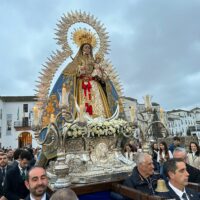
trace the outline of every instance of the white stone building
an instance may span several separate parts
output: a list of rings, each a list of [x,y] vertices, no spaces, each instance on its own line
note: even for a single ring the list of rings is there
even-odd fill
[[[169,111],[165,111],[161,109],[160,105],[156,103],[152,103],[152,110],[156,110],[158,115],[159,120],[164,123],[164,125],[168,128],[169,134],[173,136],[177,135],[178,136],[197,135],[200,141],[200,108],[195,108],[189,111],[184,110],[180,109]],[[150,112],[146,112],[145,108],[145,104],[141,104],[136,101],[138,100],[128,97],[123,97],[125,108],[125,114],[127,118],[128,121],[131,121],[130,114],[130,110],[131,106],[134,106],[136,114],[136,119],[135,120],[136,122],[138,118],[148,119],[150,116]],[[140,123],[140,124],[143,128],[145,131],[145,128],[146,124]]]
[[[195,134],[194,132],[192,134],[192,131],[195,131],[195,130],[196,129],[191,127],[196,127],[196,117],[194,112],[193,111],[189,111],[178,109],[179,110],[175,110],[169,111],[167,112],[168,118],[168,127],[170,131],[171,135],[186,136],[186,135]]]
[[[39,146],[34,138],[34,133],[31,129],[31,126],[33,118],[33,114],[32,110],[35,102],[34,96],[0,96],[0,147],[3,147],[8,148],[6,147],[16,148],[30,145],[33,147]]]

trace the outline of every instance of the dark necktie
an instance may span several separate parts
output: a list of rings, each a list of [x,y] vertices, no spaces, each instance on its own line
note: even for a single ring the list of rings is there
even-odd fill
[[[187,200],[188,200],[186,193],[183,193],[182,198],[182,199]]]
[[[5,168],[2,168],[2,172],[3,180],[5,179]]]
[[[21,175],[23,180],[27,179],[26,178],[25,170],[23,168],[22,171]]]

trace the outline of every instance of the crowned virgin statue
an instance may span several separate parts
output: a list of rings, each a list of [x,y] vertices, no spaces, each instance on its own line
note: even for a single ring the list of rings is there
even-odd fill
[[[53,158],[58,157],[54,168],[58,176],[59,169],[67,168],[65,163],[69,166],[70,176],[75,183],[77,179],[85,179],[104,176],[111,174],[118,174],[122,172],[129,172],[133,165],[122,156],[120,146],[122,136],[132,135],[133,131],[132,124],[124,120],[123,105],[120,98],[122,96],[121,87],[118,80],[118,76],[112,65],[106,58],[108,51],[108,36],[103,25],[92,16],[80,11],[64,15],[59,22],[56,36],[61,50],[57,50],[46,62],[39,78],[37,89],[37,101],[34,113],[35,136],[38,140],[39,144],[43,145],[42,152],[38,163],[44,166]],[[64,68],[52,88],[51,92],[49,92],[56,72],[61,66]],[[72,27],[81,23],[81,27]],[[61,175],[66,176],[66,174]]]
[[[83,15],[76,15],[77,19],[77,22],[83,21],[92,27],[94,31],[84,28],[79,28],[70,33],[72,35],[71,39],[78,49],[74,57],[67,41],[65,42],[60,42],[63,46],[64,52],[58,52],[57,58],[47,63],[46,69],[44,69],[45,73],[41,79],[41,83],[39,86],[38,98],[42,106],[43,111],[42,116],[42,125],[45,126],[49,123],[52,117],[58,114],[62,105],[67,105],[68,111],[73,114],[75,120],[78,116],[78,111],[82,108],[83,112],[93,119],[99,117],[107,119],[112,117],[118,107],[119,107],[119,115],[123,116],[123,109],[121,101],[119,97],[121,90],[120,86],[111,64],[104,58],[108,50],[108,37],[105,32],[104,28],[94,21],[89,23],[85,18],[87,18]],[[50,80],[43,80],[43,78],[47,78],[47,70],[54,71],[59,67],[55,64],[61,64],[61,60],[68,58],[69,56],[72,60],[64,69],[53,87],[52,91],[48,97],[44,91],[45,85]],[[66,32],[68,33],[70,25],[67,29],[64,25],[62,31],[62,25],[58,34],[60,38],[59,41],[68,40]],[[76,24],[73,20],[72,25]],[[50,88],[48,84],[48,90]]]
[[[85,112],[94,118],[102,116],[106,118],[111,116],[111,112],[109,107],[108,100],[109,91],[107,91],[108,87],[106,89],[106,84],[109,84],[107,80],[108,78],[100,65],[101,57],[97,55],[95,59],[93,56],[93,49],[95,46],[95,40],[90,32],[86,32],[85,30],[80,30],[75,33],[75,41],[79,47],[79,50],[72,62],[68,64],[66,68],[63,72],[63,78],[62,76],[63,83],[70,79],[73,80],[72,85],[73,90],[69,91],[74,94],[76,100],[79,106],[83,105]],[[118,99],[111,97],[113,102]],[[79,39],[77,42],[77,38]]]

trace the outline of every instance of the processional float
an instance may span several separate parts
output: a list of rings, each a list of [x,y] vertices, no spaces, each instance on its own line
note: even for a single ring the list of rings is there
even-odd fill
[[[34,122],[33,129],[38,143],[42,145],[42,151],[38,163],[40,165],[48,165],[47,171],[53,185],[57,188],[67,187],[72,183],[82,183],[93,182],[117,176],[124,173],[130,173],[135,165],[133,161],[128,160],[122,155],[121,148],[121,142],[124,137],[134,137],[136,128],[134,123],[126,121],[123,109],[123,103],[120,97],[122,96],[122,89],[118,79],[118,76],[110,61],[106,60],[104,56],[108,53],[109,47],[108,34],[105,30],[103,24],[92,15],[79,11],[75,11],[62,16],[57,26],[56,34],[57,44],[60,45],[60,49],[55,51],[47,60],[43,67],[37,82],[36,90],[37,102],[34,108]],[[60,67],[64,66],[70,58],[71,62],[64,69],[53,87],[52,82],[56,72]],[[73,50],[76,44],[79,48],[78,53],[74,56]],[[53,90],[50,92],[51,86]],[[89,53],[87,52],[89,47]]]

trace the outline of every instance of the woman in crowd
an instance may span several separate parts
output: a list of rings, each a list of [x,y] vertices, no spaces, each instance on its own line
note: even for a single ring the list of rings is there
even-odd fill
[[[152,155],[153,160],[156,160],[157,162],[158,153],[159,149],[158,148],[158,144],[155,142],[151,145]]]
[[[160,167],[160,173],[162,177],[163,175],[163,166],[164,162],[165,162],[171,158],[173,158],[173,156],[171,152],[170,150],[169,152],[166,142],[162,141],[161,143],[160,141],[159,147],[160,147],[158,152],[157,161],[159,163]]]
[[[131,148],[129,144],[126,144],[124,150],[124,154],[127,159],[132,160],[133,160],[133,151],[132,153]]]
[[[188,161],[187,161],[189,165],[190,165],[198,169],[200,169],[200,149],[199,145],[195,142],[190,142],[189,149],[188,157]]]
[[[154,170],[159,172],[159,163],[157,162],[158,152],[159,151],[157,142],[153,142],[151,146],[152,157],[154,165]]]

